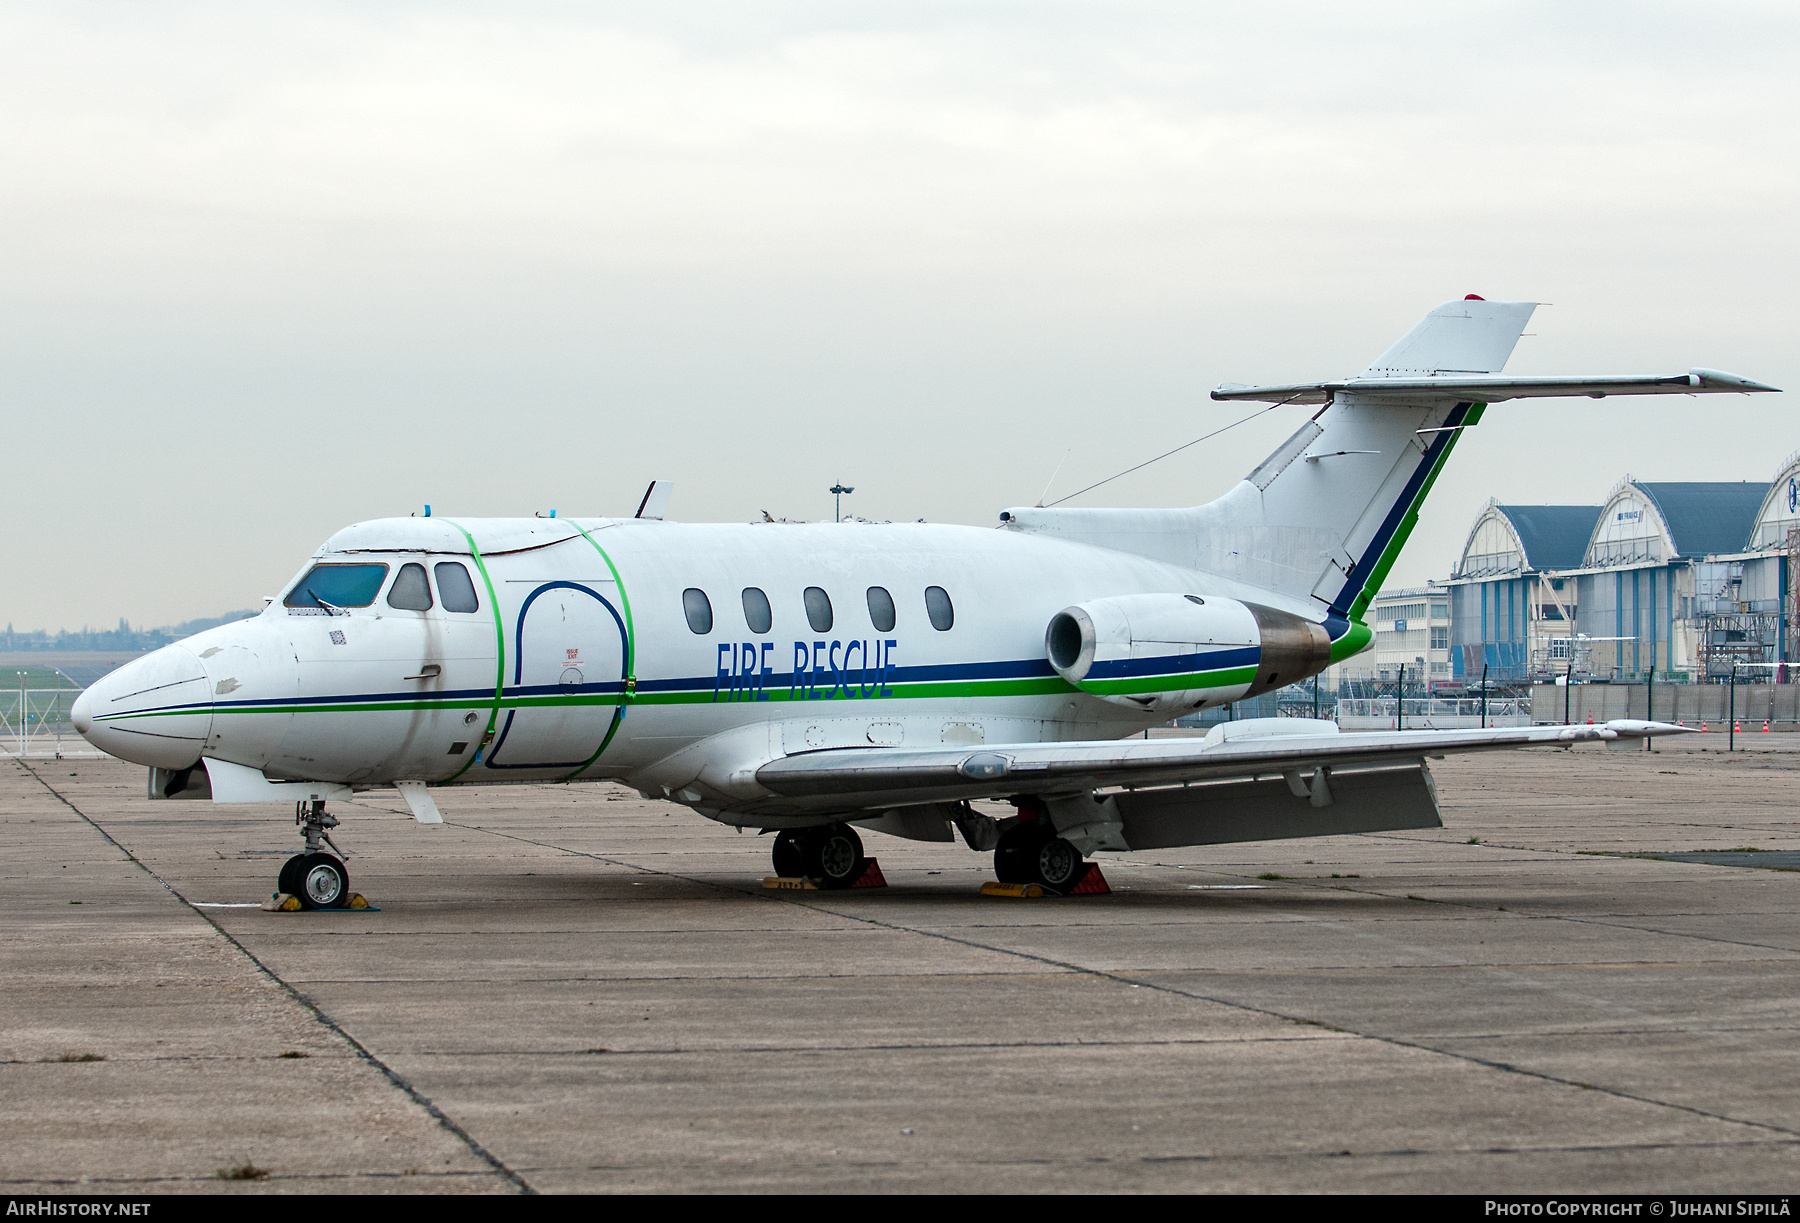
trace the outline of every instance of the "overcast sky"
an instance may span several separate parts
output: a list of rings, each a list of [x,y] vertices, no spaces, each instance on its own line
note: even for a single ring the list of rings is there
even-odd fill
[[[834,480],[856,486],[845,507],[867,517],[993,524],[1000,509],[1066,493],[1244,414],[1206,398],[1217,384],[1353,373],[1438,302],[1467,294],[1546,301],[1508,369],[1525,373],[1676,372],[1701,364],[1796,387],[1796,26],[1792,4],[1056,4],[30,4],[0,6],[0,383],[7,477],[0,616],[22,629],[167,622],[260,604],[341,524],[395,514],[630,514],[651,477],[673,480],[675,519],[829,518]],[[1597,503],[1617,478],[1766,481],[1800,437],[1791,397],[1501,404],[1461,443],[1390,583],[1444,576],[1484,501]],[[1289,407],[1071,503],[1175,506],[1219,496],[1296,425],[1307,409]]]

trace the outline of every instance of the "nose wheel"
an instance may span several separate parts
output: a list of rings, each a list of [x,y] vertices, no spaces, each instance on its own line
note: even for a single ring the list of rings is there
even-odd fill
[[[343,907],[350,898],[348,869],[340,858],[322,850],[321,843],[337,850],[326,829],[337,826],[338,821],[326,812],[324,800],[303,800],[297,804],[296,823],[301,826],[306,842],[306,851],[287,860],[278,873],[278,892],[296,897],[304,909],[327,909]]]

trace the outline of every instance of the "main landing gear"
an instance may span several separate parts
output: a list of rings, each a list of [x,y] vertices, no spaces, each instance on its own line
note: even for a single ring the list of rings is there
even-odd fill
[[[825,827],[783,831],[777,833],[772,852],[774,874],[779,877],[803,877],[813,879],[821,889],[844,889],[854,885],[868,865],[859,836],[853,828],[845,824],[833,824]]]
[[[1020,821],[1005,829],[995,850],[995,876],[1001,883],[1034,884],[1061,895],[1068,895],[1077,890],[1095,868],[1072,843],[1056,834],[1055,828],[1043,812],[1021,805]]]
[[[296,897],[304,909],[329,909],[342,907],[349,902],[350,896],[347,868],[340,858],[322,850],[321,842],[338,851],[327,830],[338,825],[338,821],[326,812],[324,800],[300,800],[296,806],[296,824],[302,828],[307,851],[288,859],[281,868],[278,878],[278,892]]]

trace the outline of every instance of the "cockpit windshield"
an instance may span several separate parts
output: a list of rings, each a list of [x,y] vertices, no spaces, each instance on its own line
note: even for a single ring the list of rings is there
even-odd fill
[[[326,564],[315,565],[285,597],[283,605],[293,608],[318,607],[365,607],[373,603],[387,575],[388,566],[384,564]]]

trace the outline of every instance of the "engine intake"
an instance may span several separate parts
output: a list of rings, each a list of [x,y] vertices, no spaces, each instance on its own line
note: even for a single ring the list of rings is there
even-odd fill
[[[1322,671],[1330,662],[1330,639],[1322,626],[1301,617],[1253,603],[1184,594],[1148,594],[1099,599],[1072,606],[1053,616],[1046,629],[1046,656],[1060,675],[1083,692],[1146,712],[1177,714],[1228,703],[1290,684]]]

